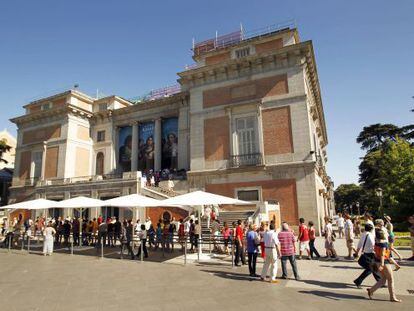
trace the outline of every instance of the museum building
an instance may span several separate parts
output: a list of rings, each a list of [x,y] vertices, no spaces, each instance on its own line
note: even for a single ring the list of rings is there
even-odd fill
[[[128,100],[119,96],[96,98],[87,95],[76,88],[33,101],[24,106],[26,113],[10,120],[18,126],[15,168],[9,203],[38,198],[61,200],[81,195],[95,198],[106,199],[133,193],[139,193],[159,199],[198,189],[258,203],[275,201],[279,203],[282,220],[296,225],[300,216],[313,221],[321,227],[325,215],[331,215],[333,210],[332,182],[326,172],[326,147],[328,142],[322,102],[312,41],[301,42],[296,28],[270,27],[251,34],[240,31],[194,44],[192,50],[195,64],[178,73],[178,85],[154,91],[141,98]],[[143,175],[161,172],[161,176],[173,178],[175,183],[174,191],[165,191],[163,181],[156,187],[146,185]],[[186,216],[184,210],[168,207],[147,209],[145,213],[156,219],[167,214],[176,217]],[[90,215],[132,217],[129,212],[113,207],[103,207],[89,210]],[[49,211],[56,216],[64,216],[59,209]]]

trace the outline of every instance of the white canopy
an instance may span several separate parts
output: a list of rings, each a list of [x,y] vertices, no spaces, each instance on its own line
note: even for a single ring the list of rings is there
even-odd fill
[[[105,206],[124,207],[152,207],[165,206],[165,205],[164,201],[158,200],[151,198],[138,194],[130,194],[132,195],[128,195],[115,198],[104,201],[105,205]]]
[[[188,193],[170,198],[162,201],[163,204],[174,205],[195,206],[193,205],[217,205],[223,204],[246,205],[254,204],[253,203],[236,199],[207,192],[203,191],[195,191]]]
[[[56,206],[58,202],[45,199],[37,199],[33,200],[30,200],[4,206],[5,209],[11,209],[15,210],[17,209],[38,210],[52,208]]]
[[[99,207],[104,206],[106,205],[105,201],[100,200],[82,196],[78,196],[80,197],[77,197],[65,200],[59,202],[55,202],[55,203],[54,207],[61,208],[82,208]]]

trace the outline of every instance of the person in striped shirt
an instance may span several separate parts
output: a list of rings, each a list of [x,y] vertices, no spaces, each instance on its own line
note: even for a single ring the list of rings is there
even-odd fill
[[[287,279],[287,273],[286,264],[287,260],[289,260],[296,280],[300,280],[299,274],[298,274],[295,256],[296,252],[295,245],[295,237],[293,233],[289,228],[288,224],[284,222],[282,225],[282,231],[278,235],[278,239],[280,243],[281,253],[282,278],[283,279]]]

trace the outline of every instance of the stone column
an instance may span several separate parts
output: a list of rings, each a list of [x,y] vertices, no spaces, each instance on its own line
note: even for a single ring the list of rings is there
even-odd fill
[[[162,152],[161,139],[162,139],[161,135],[161,118],[159,118],[155,120],[154,137],[154,170],[158,172],[161,168],[161,156]]]
[[[131,165],[131,171],[137,171],[138,169],[138,126],[138,122],[134,122],[132,126],[132,146]]]

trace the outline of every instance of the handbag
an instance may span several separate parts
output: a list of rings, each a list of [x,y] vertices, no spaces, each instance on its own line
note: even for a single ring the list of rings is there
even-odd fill
[[[362,250],[363,252],[359,259],[358,258],[358,263],[361,267],[365,268],[369,266],[370,265],[372,261],[372,257],[367,256],[364,252],[364,250],[368,236],[368,234],[367,234],[363,244]]]

